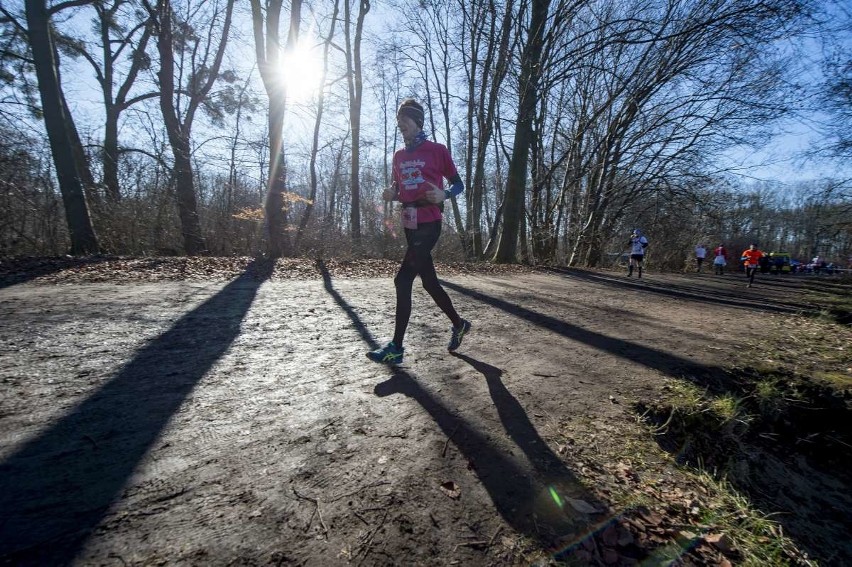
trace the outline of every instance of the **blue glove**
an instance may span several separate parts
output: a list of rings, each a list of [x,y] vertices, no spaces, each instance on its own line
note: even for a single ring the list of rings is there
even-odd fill
[[[445,190],[445,198],[448,199],[455,197],[462,193],[464,189],[464,184],[460,176],[458,174],[451,179],[450,180],[451,184],[450,188]]]

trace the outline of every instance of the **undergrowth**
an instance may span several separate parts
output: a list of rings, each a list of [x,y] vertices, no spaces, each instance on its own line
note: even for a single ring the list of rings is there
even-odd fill
[[[849,551],[841,541],[834,549],[820,549],[830,537],[817,532],[840,521],[839,530],[848,519],[844,512],[830,518],[827,510],[812,509],[781,520],[762,510],[790,509],[789,488],[801,489],[801,499],[815,509],[834,497],[825,495],[825,486],[846,495],[852,478],[852,351],[852,329],[829,318],[788,317],[775,322],[763,339],[742,349],[722,380],[705,380],[692,376],[666,383],[658,400],[640,402],[634,406],[658,443],[678,463],[694,473],[716,498],[716,506],[705,511],[704,522],[722,526],[743,554],[743,565],[817,565],[784,533],[783,524],[797,530],[796,541],[810,543],[810,548],[824,551],[822,558],[830,564]],[[824,525],[814,525],[824,519]]]

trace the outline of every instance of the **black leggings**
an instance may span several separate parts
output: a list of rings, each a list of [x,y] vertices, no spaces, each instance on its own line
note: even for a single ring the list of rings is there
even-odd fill
[[[414,279],[419,275],[424,288],[450,320],[455,328],[461,326],[461,320],[454,308],[450,298],[440,284],[435,269],[431,253],[441,234],[441,221],[419,223],[417,230],[405,229],[405,233],[408,247],[398,273],[394,280],[396,291],[396,314],[395,329],[393,341],[397,347],[401,347],[410,318],[412,306],[412,291]]]
[[[746,267],[746,275],[750,284],[754,282],[756,271],[757,273],[758,267]]]

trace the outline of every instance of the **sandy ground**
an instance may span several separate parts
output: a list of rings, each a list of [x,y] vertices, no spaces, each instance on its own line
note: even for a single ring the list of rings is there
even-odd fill
[[[746,290],[742,276],[654,275],[628,280],[621,273],[574,271],[548,273],[452,276],[443,280],[460,313],[474,323],[458,354],[448,354],[449,323],[417,285],[404,365],[395,369],[370,362],[364,353],[387,341],[392,331],[393,285],[389,278],[267,280],[245,277],[226,282],[19,284],[0,288],[0,511],[0,559],[4,564],[155,565],[162,564],[269,565],[500,565],[532,561],[525,550],[537,546],[555,553],[576,548],[623,511],[609,502],[604,489],[618,472],[594,466],[593,455],[649,437],[631,404],[655,396],[667,381],[716,374],[740,346],[796,315],[801,287],[776,279]],[[823,495],[830,505],[848,507],[848,487],[840,483]],[[678,470],[657,458],[657,475],[677,477]],[[848,535],[848,515],[824,537]]]

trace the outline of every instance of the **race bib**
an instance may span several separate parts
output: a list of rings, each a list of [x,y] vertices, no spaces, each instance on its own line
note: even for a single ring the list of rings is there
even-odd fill
[[[404,207],[402,211],[402,221],[403,227],[407,229],[416,230],[418,225],[417,218],[417,207]]]

